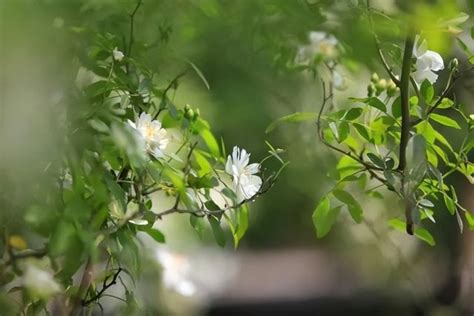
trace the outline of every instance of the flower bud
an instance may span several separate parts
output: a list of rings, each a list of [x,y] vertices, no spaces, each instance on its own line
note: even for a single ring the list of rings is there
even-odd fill
[[[184,111],[185,113],[189,111],[190,109],[190,108],[189,104],[186,104],[184,108]]]
[[[374,72],[371,77],[371,82],[375,84],[379,81],[379,77],[377,73]]]
[[[374,84],[372,83],[370,83],[367,88],[367,92],[369,97],[370,97],[374,96],[375,92],[376,89]]]
[[[397,87],[395,83],[390,79],[387,84],[387,95],[391,97],[395,95],[397,92]]]
[[[186,118],[191,121],[194,119],[194,115],[195,115],[193,110],[192,109],[188,109],[190,110],[186,111],[184,115],[185,117]]]
[[[387,81],[384,79],[380,79],[375,85],[376,91],[376,95],[380,95],[387,87]]]
[[[195,108],[197,109],[195,110],[193,120],[197,120],[200,115],[200,111],[199,108]]]

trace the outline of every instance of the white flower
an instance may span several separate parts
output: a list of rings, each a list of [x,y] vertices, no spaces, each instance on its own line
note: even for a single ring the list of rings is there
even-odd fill
[[[158,158],[163,157],[165,148],[166,148],[170,140],[170,137],[167,131],[161,127],[161,123],[157,120],[153,120],[149,114],[143,112],[139,117],[136,123],[129,120],[127,121],[133,128],[137,130],[145,142],[147,150],[151,152],[154,156]]]
[[[232,175],[233,179],[234,189],[237,196],[238,202],[251,198],[258,192],[262,185],[262,179],[258,176],[254,175],[260,171],[260,164],[254,163],[249,165],[250,154],[244,149],[239,149],[236,145],[233,149],[232,155],[229,155],[227,161],[225,170],[228,174]]]
[[[191,273],[191,267],[188,260],[185,256],[179,254],[171,253],[167,251],[160,249],[156,254],[158,260],[162,266],[163,269],[162,274],[162,279],[165,287],[175,291],[180,294],[184,296],[193,296],[196,292],[196,288],[194,284],[190,281],[189,276]]]
[[[314,53],[318,53],[330,58],[337,56],[337,46],[338,42],[336,38],[332,35],[328,34],[324,32],[318,32],[314,31],[309,33],[310,46]]]
[[[444,69],[444,63],[442,57],[436,52],[427,49],[427,43],[424,39],[420,44],[418,34],[415,39],[413,54],[416,58],[416,62],[415,64],[416,70],[414,73],[414,78],[417,83],[420,84],[426,79],[432,84],[436,82],[438,75],[434,72],[439,71]]]
[[[124,55],[122,51],[118,50],[118,49],[116,46],[113,51],[113,56],[114,60],[118,61],[118,62],[122,61],[125,55]]]
[[[47,299],[52,296],[61,292],[62,290],[60,285],[54,278],[51,272],[42,269],[38,267],[33,263],[29,263],[27,266],[23,276],[23,284],[28,290],[31,295],[43,299]]]
[[[295,58],[295,64],[305,65],[309,64],[313,58],[317,55],[321,55],[327,59],[332,59],[337,56],[338,52],[337,46],[338,42],[336,38],[332,35],[323,32],[312,31],[308,35],[309,44],[302,46],[299,48]]]

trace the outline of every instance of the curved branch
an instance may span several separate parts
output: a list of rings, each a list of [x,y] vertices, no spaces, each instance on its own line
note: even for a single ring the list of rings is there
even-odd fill
[[[99,298],[103,296],[104,292],[109,288],[117,283],[117,278],[118,280],[119,275],[122,271],[123,270],[119,267],[115,273],[111,276],[110,275],[105,278],[103,282],[102,289],[89,299],[87,300],[82,300],[82,306],[86,306],[93,302],[98,300]],[[112,277],[112,280],[108,283],[106,282]]]
[[[381,61],[383,66],[391,79],[397,86],[398,88],[400,85],[400,81],[397,77],[393,72],[393,70],[389,65],[385,57],[381,48],[380,42],[377,35],[375,31],[374,23],[372,18],[370,4],[370,0],[367,0],[366,4],[369,20],[371,32],[373,36],[374,41],[380,61]]]

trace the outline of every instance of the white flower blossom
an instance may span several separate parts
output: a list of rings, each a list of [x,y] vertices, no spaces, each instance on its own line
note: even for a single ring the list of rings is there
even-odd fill
[[[260,164],[256,163],[249,164],[250,155],[245,149],[241,149],[236,146],[233,149],[232,155],[229,155],[227,161],[225,171],[233,177],[233,181],[235,193],[236,193],[238,202],[251,198],[258,192],[262,185],[262,180],[258,175],[254,175],[260,171]]]
[[[175,291],[183,296],[193,296],[196,292],[196,287],[189,277],[191,274],[191,267],[188,260],[185,256],[161,249],[156,252],[156,256],[163,269],[162,272],[162,278],[164,286],[167,288]]]
[[[416,58],[414,77],[415,81],[420,84],[426,79],[432,84],[436,82],[438,76],[435,72],[439,71],[444,69],[444,63],[442,57],[437,52],[433,51],[427,49],[427,44],[426,40],[422,40],[421,43],[418,34],[415,39],[413,54]]]
[[[295,59],[295,63],[298,64],[305,65],[309,64],[314,57],[319,54],[320,55],[327,59],[332,59],[336,57],[338,53],[337,47],[338,43],[337,39],[332,35],[328,34],[324,32],[319,32],[313,31],[308,34],[309,44],[302,46],[298,49]]]
[[[138,132],[145,142],[147,150],[151,152],[155,157],[159,158],[164,156],[164,151],[169,143],[170,139],[169,133],[162,127],[161,122],[152,119],[151,115],[143,112],[139,117],[136,123],[128,120],[129,125],[133,127]]]
[[[117,49],[119,48],[115,47],[112,53],[113,53],[113,56],[114,60],[118,61],[118,62],[122,61],[125,56],[123,52]]]
[[[323,55],[326,57],[335,57],[337,54],[337,48],[338,42],[336,38],[332,35],[324,32],[319,32],[313,31],[309,33],[310,48],[311,47],[314,53],[318,53]]]
[[[61,292],[62,290],[60,285],[54,278],[52,273],[46,270],[42,269],[38,267],[33,263],[29,263],[26,267],[23,277],[23,284],[28,290],[30,294],[36,297],[43,299],[47,299],[52,296]]]

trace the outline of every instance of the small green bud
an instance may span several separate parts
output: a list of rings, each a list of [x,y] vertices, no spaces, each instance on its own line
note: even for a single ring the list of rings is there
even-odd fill
[[[387,95],[390,97],[394,96],[397,92],[397,87],[395,83],[390,79],[387,84]]]
[[[195,115],[193,110],[189,108],[188,111],[186,111],[184,116],[186,116],[184,117],[191,121],[194,119],[194,115]]]
[[[186,104],[184,108],[184,112],[186,113],[187,112],[191,109],[189,105],[190,104]]]
[[[376,95],[380,95],[387,87],[387,81],[384,79],[380,79],[375,85],[376,91]]]
[[[370,83],[367,88],[367,92],[369,97],[370,97],[374,96],[376,89],[374,84],[372,83]]]
[[[376,84],[379,80],[379,78],[378,74],[374,72],[371,77],[371,79],[370,79],[372,83]]]
[[[197,109],[195,110],[193,119],[196,120],[197,120],[200,115],[200,111],[199,108],[195,108]]]

